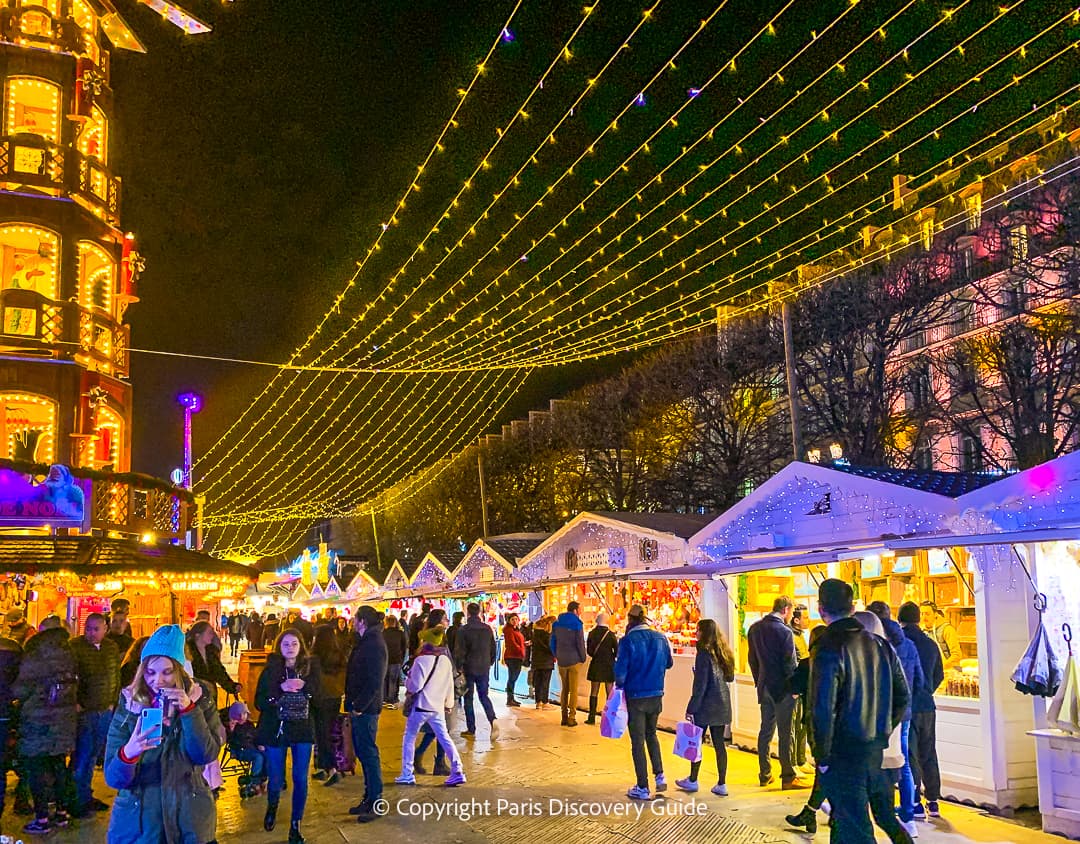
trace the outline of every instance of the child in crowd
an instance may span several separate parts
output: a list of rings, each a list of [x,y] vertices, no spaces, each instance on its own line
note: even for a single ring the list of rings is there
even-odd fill
[[[228,707],[226,716],[222,719],[225,724],[227,736],[227,745],[230,753],[235,759],[251,764],[250,774],[239,778],[241,797],[251,797],[264,791],[267,778],[263,748],[256,743],[256,724],[250,720],[250,712],[245,702],[237,701]]]

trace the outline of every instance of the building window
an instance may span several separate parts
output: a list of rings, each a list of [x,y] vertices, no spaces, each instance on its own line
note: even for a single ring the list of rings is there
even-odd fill
[[[92,110],[90,119],[86,121],[79,135],[78,142],[78,149],[84,156],[97,158],[103,165],[107,164],[107,134],[108,128],[106,115],[95,105]]]
[[[981,226],[982,220],[982,198],[980,193],[976,193],[969,196],[964,199],[964,205],[967,227],[969,231],[975,231]]]
[[[974,278],[974,256],[972,248],[961,248],[956,254],[956,279],[962,281],[972,281]]]
[[[981,445],[975,437],[965,434],[960,436],[961,467],[962,471],[979,473],[983,471],[984,467],[982,450]]]
[[[913,368],[910,378],[911,390],[911,405],[910,409],[915,410],[927,407],[930,403],[931,397],[931,380],[928,367],[924,364],[919,364]]]
[[[957,303],[956,320],[956,333],[961,334],[971,332],[977,328],[977,317],[976,304],[969,300],[962,300]]]
[[[87,241],[82,241],[78,243],[79,266],[79,302],[85,308],[110,312],[115,285],[116,269],[115,263],[108,253],[98,245]]]
[[[920,231],[921,242],[924,250],[930,251],[933,245],[934,233],[934,223],[933,219],[923,220]]]
[[[7,82],[6,88],[5,133],[9,135],[22,134],[34,134],[57,145],[60,141],[60,86],[46,80],[29,77],[10,77]]]
[[[14,289],[35,291],[50,299],[55,299],[58,273],[59,237],[54,232],[25,225],[0,225],[0,290]]]
[[[1002,288],[1002,305],[1006,316],[1018,316],[1027,310],[1027,293],[1022,279],[1017,279],[1004,282]]]
[[[0,453],[6,458],[42,463],[54,463],[56,404],[52,400],[34,394],[0,393]]]
[[[1027,260],[1029,252],[1029,231],[1026,224],[1020,224],[1009,228],[1009,249],[1010,257],[1013,263],[1019,263]]]
[[[934,466],[934,458],[932,446],[929,441],[925,439],[921,439],[917,445],[914,454],[914,464],[916,469],[923,471],[932,471]]]

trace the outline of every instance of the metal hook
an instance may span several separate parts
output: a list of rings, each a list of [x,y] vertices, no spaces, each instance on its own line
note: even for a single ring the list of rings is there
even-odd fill
[[[1073,636],[1070,624],[1066,622],[1062,624],[1063,638],[1067,645],[1069,656],[1072,657],[1072,649],[1071,644]]]
[[[1048,606],[1047,596],[1043,593],[1037,593],[1034,600],[1034,607],[1037,612],[1041,614],[1045,612]]]

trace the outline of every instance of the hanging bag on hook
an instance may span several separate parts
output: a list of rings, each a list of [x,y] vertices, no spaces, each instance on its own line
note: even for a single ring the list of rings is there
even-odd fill
[[[1063,627],[1063,633],[1068,649],[1068,655],[1063,680],[1047,711],[1048,726],[1075,735],[1080,735],[1080,667],[1074,659],[1071,646],[1072,634],[1070,625],[1066,623]]]
[[[1043,614],[1047,606],[1045,595],[1039,594],[1036,599],[1035,607],[1039,614],[1039,623],[1035,634],[1024,654],[1010,678],[1014,683],[1017,690],[1025,694],[1042,697],[1053,697],[1061,686],[1062,675],[1043,624]]]

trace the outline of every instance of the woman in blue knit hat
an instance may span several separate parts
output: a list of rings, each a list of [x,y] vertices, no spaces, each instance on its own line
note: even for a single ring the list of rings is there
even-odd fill
[[[185,637],[178,625],[159,627],[146,643],[134,681],[122,693],[109,730],[105,761],[106,784],[120,791],[112,806],[107,844],[208,844],[216,839],[216,809],[213,796],[202,775],[202,767],[218,758],[221,746],[219,714],[207,689],[184,672]],[[153,729],[139,724],[142,711],[153,708],[162,709],[161,737],[152,736]]]

